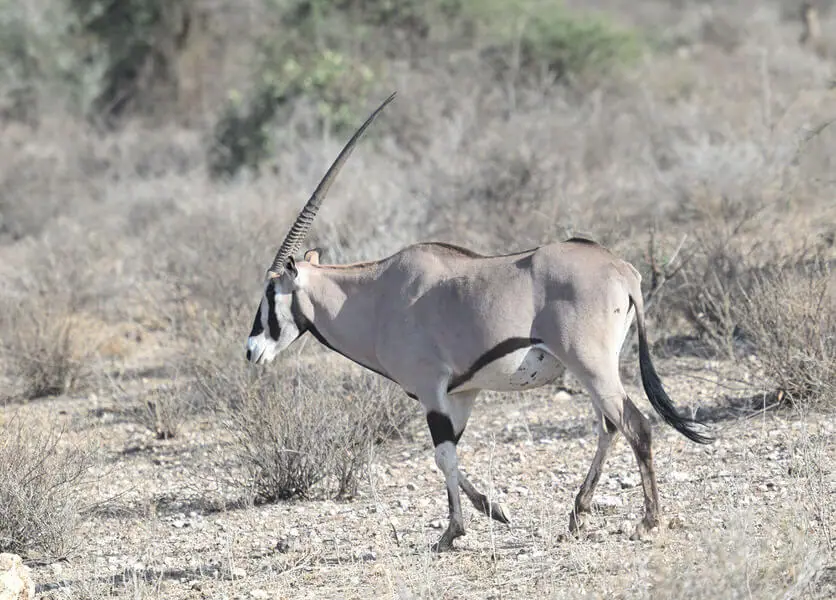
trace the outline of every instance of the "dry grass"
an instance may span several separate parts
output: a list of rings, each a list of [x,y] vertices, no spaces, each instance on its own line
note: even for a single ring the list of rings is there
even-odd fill
[[[29,557],[50,560],[65,557],[78,548],[76,533],[85,516],[83,494],[93,460],[92,454],[82,447],[67,446],[62,439],[64,431],[53,421],[45,426],[17,411],[7,415],[0,425],[0,461],[3,465],[0,478],[0,551],[17,553]]]
[[[209,404],[217,407],[220,418],[236,441],[234,449],[247,477],[239,483],[258,501],[272,502],[324,492],[342,497],[353,495],[367,465],[370,445],[378,444],[394,436],[417,411],[415,404],[398,389],[370,373],[353,371],[340,376],[329,365],[303,364],[291,358],[279,362],[275,370],[258,371],[240,361],[238,365],[222,367],[216,363],[199,363],[195,368],[198,383]]]

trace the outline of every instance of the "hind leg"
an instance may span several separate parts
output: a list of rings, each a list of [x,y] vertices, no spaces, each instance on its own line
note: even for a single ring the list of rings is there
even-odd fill
[[[606,430],[607,425],[614,425],[624,436],[634,453],[640,474],[644,498],[645,515],[637,527],[631,539],[638,539],[659,525],[659,500],[651,447],[651,427],[649,421],[632,402],[623,388],[618,373],[617,355],[616,360],[584,361],[588,368],[579,370],[581,380],[592,396],[593,405],[604,417],[602,427]],[[576,502],[576,510],[579,503],[582,509],[588,500],[586,492],[587,487],[594,489],[595,476],[600,470],[600,465],[595,464],[598,459],[602,462],[610,440],[601,438],[599,433],[599,448],[588,476],[578,495]]]
[[[605,417],[597,407],[593,407],[596,419],[596,427],[598,431],[598,442],[595,454],[585,479],[575,499],[574,510],[570,513],[569,528],[570,532],[574,533],[583,528],[585,524],[582,516],[590,511],[593,494],[601,475],[604,462],[611,444],[617,433],[617,427]]]
[[[597,398],[604,416],[612,422],[624,436],[634,453],[639,470],[643,492],[645,512],[643,519],[639,522],[631,539],[639,539],[659,525],[659,499],[651,448],[651,428],[649,420],[642,414],[622,388],[620,391],[607,393],[599,390],[592,395]]]

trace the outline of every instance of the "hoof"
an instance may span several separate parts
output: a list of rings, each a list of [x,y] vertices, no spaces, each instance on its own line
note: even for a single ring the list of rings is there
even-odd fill
[[[659,524],[658,519],[649,519],[646,517],[637,524],[632,536],[631,535],[629,540],[638,541],[650,538],[655,533],[659,531]]]
[[[459,525],[455,526],[451,523],[436,543],[430,546],[431,551],[435,553],[439,553],[453,549],[453,540],[466,534],[463,527]]]
[[[586,527],[586,512],[573,511],[569,513],[569,522],[568,529],[570,533],[576,535],[582,530]]]
[[[473,499],[472,502],[475,508],[485,515],[503,524],[509,524],[510,520],[505,513],[501,505],[496,502],[490,502],[486,496],[480,495],[479,499]]]

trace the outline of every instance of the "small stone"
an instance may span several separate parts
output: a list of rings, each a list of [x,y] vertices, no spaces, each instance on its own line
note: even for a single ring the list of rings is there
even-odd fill
[[[687,473],[679,471],[674,471],[669,474],[670,481],[679,482],[687,482],[692,480],[692,476]]]
[[[15,554],[8,553],[0,554],[0,597],[4,600],[29,600],[35,598],[35,585],[31,575],[31,570],[23,564],[21,557]]]
[[[560,402],[566,402],[571,401],[572,397],[569,393],[564,390],[560,390],[554,395],[554,400]]]
[[[200,591],[202,587],[200,582],[197,580],[190,580],[187,584],[191,590]]]
[[[417,487],[415,483],[411,482],[410,482],[406,484],[406,489],[410,491],[417,491]]]
[[[441,519],[434,519],[429,522],[429,527],[430,527],[434,529],[443,529],[444,527],[444,521]]]
[[[640,478],[638,474],[624,474],[620,479],[620,484],[622,489],[627,489],[632,488],[638,486],[640,482]]]
[[[683,518],[678,515],[674,515],[670,520],[668,524],[668,528],[672,530],[679,530],[685,528],[685,523]]]
[[[179,519],[177,519],[172,522],[172,526],[179,529],[180,528],[186,527],[188,525],[186,521]]]
[[[593,531],[587,534],[587,539],[592,542],[599,543],[604,541],[605,537],[604,532],[600,531]]]
[[[632,534],[634,527],[633,523],[629,520],[625,520],[620,523],[617,529],[617,533],[626,534]]]
[[[593,507],[605,514],[614,514],[619,508],[623,506],[623,499],[619,496],[605,495],[601,495],[593,501]]]
[[[241,567],[234,567],[231,571],[232,578],[237,579],[241,579],[246,577],[247,573],[245,569]]]
[[[269,599],[270,595],[264,590],[259,589],[255,589],[250,591],[250,596],[258,600],[264,600]]]
[[[290,541],[286,538],[280,538],[276,543],[274,547],[274,551],[281,553],[287,553],[290,549]]]

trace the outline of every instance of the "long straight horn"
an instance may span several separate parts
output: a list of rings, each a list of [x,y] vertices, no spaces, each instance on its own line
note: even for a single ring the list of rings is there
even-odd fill
[[[324,176],[297,218],[277,253],[272,265],[269,270],[269,274],[275,277],[281,275],[284,271],[287,260],[297,252],[302,242],[309,231],[318,210],[336,176],[353,150],[355,145],[367,128],[384,108],[389,103],[394,99],[396,93],[392,93],[368,118],[347,143]]]

